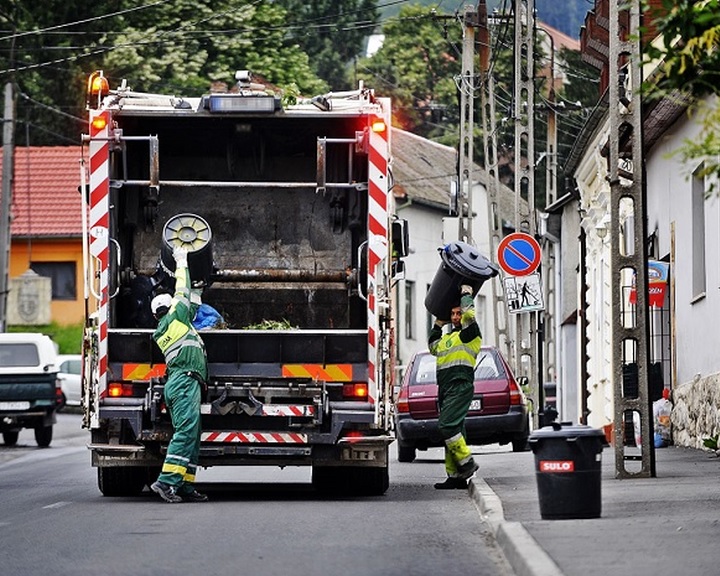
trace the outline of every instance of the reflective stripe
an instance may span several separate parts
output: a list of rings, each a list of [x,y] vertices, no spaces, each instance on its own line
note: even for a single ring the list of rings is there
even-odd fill
[[[184,462],[189,462],[189,458],[173,454],[167,454],[166,458],[170,458],[178,460]]]
[[[186,474],[187,468],[184,466],[171,464],[164,462],[162,469],[162,473],[174,473],[183,476]]]
[[[170,350],[174,344],[181,340],[183,336],[191,329],[185,324],[177,319],[173,319],[168,326],[166,331],[161,337],[157,339],[157,343],[161,351],[165,354]]]
[[[193,347],[204,351],[203,345],[197,341],[189,339],[184,339],[178,346],[171,350],[165,351],[166,361],[169,364],[175,359],[182,349],[188,347]]]
[[[186,473],[185,475],[184,473],[183,480],[186,482],[190,482],[194,483],[196,477],[194,473]]]

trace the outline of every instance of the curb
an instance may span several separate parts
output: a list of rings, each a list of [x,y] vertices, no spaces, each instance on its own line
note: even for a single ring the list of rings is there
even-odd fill
[[[474,477],[469,482],[469,493],[474,502],[482,520],[489,525],[496,541],[517,576],[564,576],[562,572],[558,566],[519,522],[505,522],[501,500],[482,478]]]

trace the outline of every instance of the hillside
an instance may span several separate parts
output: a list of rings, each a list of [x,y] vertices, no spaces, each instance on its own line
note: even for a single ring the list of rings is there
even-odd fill
[[[583,24],[586,12],[595,5],[587,0],[566,0],[562,2],[555,0],[536,0],[536,9],[540,20],[552,27],[563,32],[573,38],[579,38],[580,29]],[[380,0],[378,4],[382,19],[396,15],[402,6],[408,4],[416,4],[426,6],[439,6],[439,11],[446,13],[452,13],[466,5],[472,5],[476,3],[465,0],[412,0],[386,7],[381,6],[388,2]],[[508,7],[512,6],[512,0],[487,0],[489,11],[500,7],[504,4]]]

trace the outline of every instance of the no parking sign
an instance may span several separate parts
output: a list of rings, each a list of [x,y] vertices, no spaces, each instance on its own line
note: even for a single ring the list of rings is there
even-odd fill
[[[504,272],[512,276],[526,276],[534,273],[537,269],[541,260],[541,249],[534,237],[526,233],[517,232],[508,235],[501,241],[498,247],[497,259],[498,263]]]

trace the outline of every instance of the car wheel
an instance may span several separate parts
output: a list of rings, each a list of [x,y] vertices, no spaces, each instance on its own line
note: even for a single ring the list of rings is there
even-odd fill
[[[408,445],[398,444],[398,462],[413,462],[416,457],[416,449],[413,445]]]
[[[34,429],[35,438],[38,446],[41,447],[48,447],[52,441],[53,433],[53,426],[52,425],[48,426],[39,426]]]
[[[14,432],[3,432],[3,438],[5,446],[16,446],[19,435],[19,432],[15,431]]]

